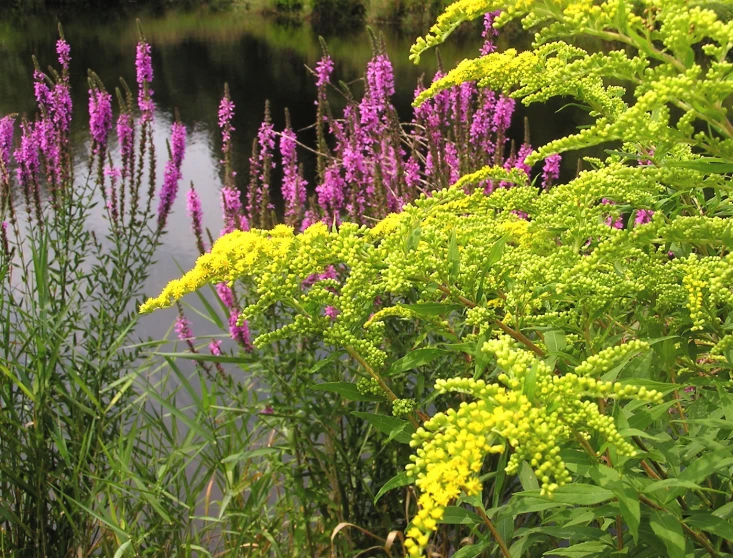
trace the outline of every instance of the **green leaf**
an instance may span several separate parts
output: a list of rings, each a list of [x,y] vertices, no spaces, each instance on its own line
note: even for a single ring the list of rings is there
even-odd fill
[[[252,459],[252,458],[281,453],[281,449],[274,447],[267,447],[253,450],[249,450],[241,452],[226,457],[220,462],[225,463],[237,462],[246,459]]]
[[[719,174],[725,174],[733,172],[733,164],[722,162],[722,159],[712,158],[703,158],[692,161],[666,161],[665,164],[670,167],[675,167],[695,170],[706,173]]]
[[[563,330],[557,329],[544,331],[544,339],[547,349],[550,354],[563,352],[567,346],[566,336]]]
[[[680,473],[679,479],[699,484],[712,474],[733,464],[733,456],[730,456],[732,447],[706,454],[699,458],[693,460],[691,464]]]
[[[572,504],[582,506],[595,505],[610,500],[614,498],[614,493],[610,490],[591,484],[571,483],[558,488],[553,495],[552,499],[558,502]]]
[[[394,439],[401,443],[408,444],[411,439],[411,435],[415,430],[413,425],[406,421],[397,418],[365,412],[355,412],[351,414],[367,421],[375,428],[381,432],[391,436],[395,433]]]
[[[706,531],[722,538],[728,541],[733,541],[733,524],[715,515],[710,514],[700,513],[685,518],[684,522],[687,526],[700,529]]]
[[[324,391],[336,393],[351,401],[384,401],[384,397],[367,394],[363,394],[358,391],[356,384],[345,382],[329,382],[315,385],[311,387],[311,391]]]
[[[461,548],[452,555],[452,558],[475,558],[481,554],[485,550],[490,546],[490,542],[484,542],[480,543],[468,545]]]
[[[448,262],[450,265],[450,274],[449,274],[451,283],[455,282],[458,277],[460,269],[460,256],[458,248],[456,231],[454,228],[451,233],[448,250]]]
[[[671,488],[679,488],[687,490],[698,490],[702,488],[699,485],[693,482],[684,480],[677,478],[669,478],[663,480],[657,481],[650,484],[643,489],[643,493],[650,493]]]
[[[609,545],[596,542],[584,542],[565,548],[560,548],[548,551],[543,554],[543,556],[558,556],[572,558],[590,558],[594,556],[607,553],[612,547]]]
[[[408,371],[427,364],[431,362],[436,358],[447,353],[442,349],[429,347],[413,350],[392,364],[387,373],[389,376]]]
[[[387,492],[395,488],[405,486],[411,483],[412,481],[407,475],[407,473],[403,471],[392,478],[383,485],[376,495],[374,499],[375,505],[379,499]]]
[[[480,517],[475,513],[465,508],[456,506],[449,506],[445,508],[443,517],[439,523],[446,524],[478,525],[483,523]]]
[[[459,311],[464,308],[462,305],[456,304],[432,302],[427,302],[423,303],[409,304],[399,305],[417,314],[425,316],[435,316],[444,315],[454,311]]]
[[[679,522],[673,515],[663,510],[654,510],[651,516],[650,523],[652,530],[663,542],[667,550],[667,556],[670,558],[685,558],[685,550],[686,542]]]

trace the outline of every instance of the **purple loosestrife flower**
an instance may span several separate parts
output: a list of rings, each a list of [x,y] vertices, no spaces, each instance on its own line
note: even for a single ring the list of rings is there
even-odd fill
[[[68,132],[72,115],[72,109],[73,105],[70,92],[70,87],[67,76],[60,82],[55,84],[51,96],[51,111],[53,119],[60,131],[65,133]]]
[[[212,355],[217,356],[221,356],[222,354],[221,346],[222,342],[221,340],[212,340],[209,345],[209,349]]]
[[[248,230],[249,228],[246,218],[241,214],[242,206],[240,198],[240,192],[235,188],[230,186],[226,186],[221,189],[222,206],[222,210],[224,217],[224,228],[221,230],[220,235],[227,234],[237,229],[244,230]]]
[[[7,170],[10,164],[10,159],[13,145],[14,129],[15,118],[11,116],[4,116],[0,121],[0,159]]]
[[[651,222],[654,214],[654,210],[641,209],[637,210],[634,222],[635,225],[641,225],[646,224]]]
[[[203,239],[203,227],[202,223],[203,215],[201,202],[191,182],[191,186],[187,194],[187,215],[191,218],[192,228],[196,241],[199,252],[201,255],[206,251]]]
[[[493,131],[503,133],[510,127],[513,114],[515,107],[515,100],[504,95],[500,95],[498,100],[496,102],[492,122],[492,127]]]
[[[175,165],[180,171],[183,161],[186,143],[186,129],[184,125],[178,122],[174,122],[171,129],[171,154]]]
[[[175,122],[172,128],[171,147],[171,158],[166,164],[164,175],[164,182],[161,190],[158,211],[158,226],[160,231],[164,228],[176,197],[178,189],[178,184],[181,178],[181,166],[183,159],[185,148],[186,130],[184,126]]]
[[[94,144],[94,153],[104,152],[107,145],[108,134],[112,127],[113,122],[112,103],[112,96],[105,91],[98,89],[89,89],[89,111],[90,119],[89,123],[91,136]]]
[[[529,176],[531,170],[530,166],[526,164],[526,158],[531,154],[533,150],[531,145],[525,143],[521,145],[516,157],[516,162],[515,160],[513,167],[522,170]]]
[[[319,205],[324,212],[328,223],[332,222],[335,217],[337,220],[340,213],[344,206],[346,183],[341,175],[341,167],[337,160],[325,169],[323,182],[316,187],[317,200]]]
[[[288,224],[294,225],[306,201],[306,191],[307,181],[304,180],[299,170],[297,158],[296,143],[296,136],[292,129],[288,127],[283,132],[280,137],[280,151],[282,159],[283,174],[282,187],[282,193],[285,203],[285,217]]]
[[[559,178],[560,170],[561,156],[558,154],[554,154],[547,157],[544,163],[542,175],[542,185],[545,190],[549,189],[553,182]]]
[[[56,50],[58,57],[58,63],[62,66],[63,70],[68,71],[71,58],[70,53],[71,49],[69,44],[62,38],[57,40],[56,45]]]
[[[484,29],[482,32],[482,36],[485,40],[480,52],[484,56],[493,52],[497,49],[494,43],[494,39],[499,35],[498,30],[493,27],[493,24],[495,20],[501,12],[499,10],[485,14],[484,19]]]
[[[21,138],[20,145],[13,154],[18,165],[16,169],[18,182],[23,184],[27,187],[34,182],[40,165],[38,145],[41,143],[38,141],[36,129],[31,123],[25,122],[21,124]]]
[[[334,67],[334,63],[329,55],[324,55],[316,65],[315,71],[316,75],[316,86],[319,88],[323,87],[329,83]]]
[[[194,338],[190,328],[190,322],[183,314],[179,314],[174,327],[178,337],[182,341],[186,341]]]
[[[216,285],[217,294],[222,302],[227,308],[232,309],[236,307],[233,292],[227,284],[222,282]]]
[[[59,185],[61,178],[61,144],[59,135],[52,122],[48,118],[44,118],[36,122],[34,131],[42,154],[46,162],[47,177],[49,181]]]
[[[238,325],[239,317],[239,311],[235,309],[231,312],[229,320],[230,332],[232,339],[238,343],[243,348],[250,353],[253,349],[251,342],[250,335],[247,322],[245,321],[240,325]]]
[[[228,153],[230,149],[231,133],[235,128],[231,124],[234,114],[235,105],[227,95],[221,100],[218,113],[218,123],[219,127],[222,131],[222,152]]]
[[[623,219],[620,215],[615,221],[611,215],[608,215],[605,219],[605,223],[609,226],[616,229],[623,229],[624,225],[623,223]],[[607,198],[603,198],[601,203],[605,205],[617,205],[616,202]]]
[[[138,105],[142,115],[142,123],[151,122],[153,118],[154,106],[152,99],[154,92],[150,86],[153,79],[153,74],[151,52],[151,46],[147,43],[142,41],[137,44],[136,55],[136,76],[138,87]]]
[[[445,164],[448,172],[448,179],[450,184],[457,182],[460,177],[460,163],[457,146],[453,142],[447,141],[444,146],[444,151],[443,155]]]
[[[329,318],[330,318],[331,321],[335,321],[340,312],[338,309],[332,306],[326,306],[325,310],[324,311],[324,315]]]
[[[34,86],[34,93],[36,101],[40,109],[47,111],[50,111],[51,97],[51,91],[47,83],[45,74],[40,69],[36,69],[33,74]]]

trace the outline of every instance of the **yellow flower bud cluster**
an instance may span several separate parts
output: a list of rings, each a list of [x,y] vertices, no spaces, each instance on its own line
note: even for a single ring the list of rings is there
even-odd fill
[[[663,398],[659,392],[645,388],[600,381],[586,375],[610,365],[623,354],[648,347],[646,343],[632,341],[619,349],[613,348],[578,366],[575,372],[557,377],[549,367],[530,352],[518,349],[511,337],[503,336],[485,343],[483,350],[495,355],[498,367],[503,371],[497,378],[505,387],[477,379],[456,378],[436,381],[435,389],[440,393],[457,392],[471,395],[476,401],[461,403],[458,409],[437,414],[416,431],[411,442],[416,451],[406,469],[421,492],[420,511],[407,533],[410,555],[420,555],[428,542],[430,533],[434,531],[445,507],[463,493],[470,495],[480,491],[477,478],[487,454],[503,452],[507,445],[514,450],[506,468],[507,474],[515,474],[523,460],[529,463],[541,484],[543,495],[551,495],[558,487],[572,480],[559,453],[563,445],[573,440],[575,434],[588,438],[592,432],[615,447],[620,454],[630,456],[635,454],[634,448],[619,435],[612,417],[602,415],[595,400],[585,398],[629,398],[660,404]]]
[[[604,349],[598,353],[589,357],[575,368],[575,373],[582,376],[598,376],[611,369],[632,353],[636,352],[640,352],[649,348],[649,344],[638,339],[629,341],[629,342]]]

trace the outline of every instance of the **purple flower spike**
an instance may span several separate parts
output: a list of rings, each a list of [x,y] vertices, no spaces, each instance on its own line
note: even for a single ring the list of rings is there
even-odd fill
[[[482,33],[482,36],[485,40],[484,44],[481,49],[480,53],[485,56],[495,51],[496,47],[493,40],[499,35],[498,30],[493,27],[493,23],[501,12],[502,11],[495,11],[485,14],[484,19],[484,29]]]
[[[299,170],[297,158],[296,145],[296,135],[290,128],[286,128],[283,132],[280,138],[280,148],[283,170],[282,193],[285,203],[285,217],[288,224],[294,225],[306,201],[306,191],[307,181],[304,180]]]
[[[186,317],[181,314],[179,314],[174,327],[177,334],[179,340],[184,341],[189,340],[194,338],[190,328],[190,322]]]
[[[317,78],[316,85],[319,89],[329,83],[334,67],[334,63],[329,55],[324,55],[316,65],[316,69],[315,69]]]
[[[187,215],[191,218],[192,228],[196,241],[199,252],[201,255],[206,251],[203,239],[203,213],[200,199],[194,188],[192,183],[187,195]]]
[[[492,127],[494,131],[503,133],[510,127],[515,105],[514,99],[501,95],[497,101],[494,109],[494,113],[492,121]]]
[[[178,189],[178,184],[181,178],[181,168],[185,147],[186,130],[184,126],[175,122],[172,128],[171,145],[171,158],[166,164],[164,175],[164,182],[161,189],[159,206],[158,211],[158,221],[159,231],[164,228],[176,197]]]
[[[222,342],[221,340],[213,340],[209,345],[209,349],[212,355],[217,356],[221,356],[222,354],[221,346]]]
[[[243,322],[241,326],[237,324],[239,317],[239,310],[233,310],[230,315],[229,322],[230,330],[230,334],[233,340],[234,340],[243,348],[247,351],[252,351],[253,348],[251,342],[249,329],[246,321]]]
[[[220,103],[218,115],[218,124],[222,132],[222,150],[225,154],[230,150],[231,133],[235,129],[231,124],[234,114],[235,105],[228,96],[225,96]]]
[[[544,162],[542,178],[542,185],[545,190],[549,189],[553,182],[559,178],[560,170],[561,156],[558,154],[554,154],[547,157]]]
[[[94,154],[105,151],[107,144],[108,134],[112,127],[113,118],[112,107],[112,98],[110,94],[104,91],[97,89],[93,90],[89,89],[89,98],[90,131],[94,146]]]
[[[136,57],[136,76],[138,87],[138,105],[142,115],[142,122],[151,122],[153,118],[154,108],[152,97],[154,93],[150,86],[153,79],[153,74],[151,52],[151,46],[145,42],[140,42],[137,44]]]
[[[58,57],[58,61],[59,63],[65,71],[69,71],[70,59],[71,61],[70,50],[70,45],[63,39],[59,39],[56,43],[56,50]]]
[[[217,293],[222,302],[226,307],[230,309],[235,308],[235,304],[234,297],[233,293],[230,287],[225,283],[220,283],[216,285]]]
[[[6,116],[0,119],[0,158],[6,169],[8,168],[12,151],[14,132],[14,124],[15,120],[14,117]]]

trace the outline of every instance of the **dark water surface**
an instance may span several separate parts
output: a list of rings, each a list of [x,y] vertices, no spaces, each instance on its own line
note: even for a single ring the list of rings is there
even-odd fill
[[[133,87],[135,83],[135,45],[139,36],[134,18],[141,18],[147,40],[153,47],[154,84],[156,107],[155,136],[160,184],[166,157],[165,145],[176,108],[189,133],[179,194],[169,221],[169,230],[145,288],[148,294],[157,294],[167,281],[179,275],[177,264],[187,270],[198,256],[185,209],[185,193],[191,180],[202,198],[205,225],[216,236],[221,227],[220,199],[220,138],[217,122],[217,107],[227,81],[236,107],[233,153],[240,187],[246,186],[250,148],[262,118],[265,102],[269,98],[276,129],[283,129],[285,107],[290,109],[294,129],[306,128],[314,122],[316,90],[313,77],[304,65],[314,67],[321,54],[317,33],[307,25],[288,26],[244,12],[214,13],[203,11],[188,13],[91,14],[79,13],[62,15],[66,38],[72,47],[72,90],[75,116],[72,127],[80,168],[85,168],[87,153],[87,68],[93,69],[111,91],[122,77]],[[55,48],[57,16],[50,15],[0,23],[0,116],[10,113],[34,113],[31,55],[36,55],[42,68],[56,64]],[[411,118],[410,105],[419,75],[426,74],[429,81],[438,67],[434,56],[425,56],[419,67],[408,61],[409,48],[416,35],[389,28],[377,28],[385,37],[387,50],[395,67],[397,90],[393,100],[403,120]],[[336,65],[335,78],[351,84],[357,96],[362,90],[359,80],[372,53],[367,31],[327,38],[328,47]],[[561,105],[531,109],[532,140],[537,146],[575,127],[576,116],[553,113]],[[451,39],[440,51],[445,68],[452,68],[462,57],[476,57],[481,40],[477,26]],[[144,317],[139,334],[161,339],[175,317],[169,310]],[[519,110],[513,132],[520,139],[524,110]],[[194,322],[194,333],[207,333],[207,324]],[[313,135],[307,130],[300,137],[308,143]],[[104,227],[100,212],[93,226]],[[303,151],[307,170],[313,166]]]

